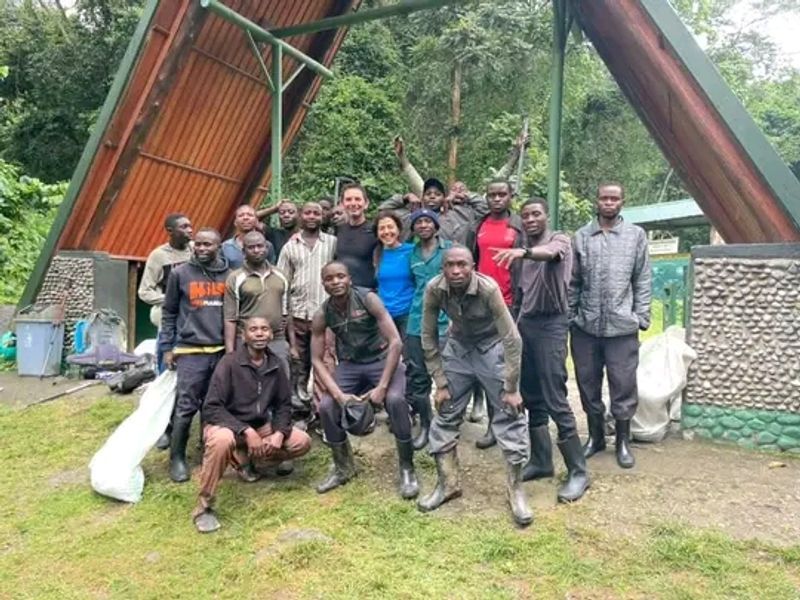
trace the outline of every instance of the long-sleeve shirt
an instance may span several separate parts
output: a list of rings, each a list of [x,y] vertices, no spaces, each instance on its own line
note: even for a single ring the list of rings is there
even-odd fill
[[[576,232],[573,241],[573,267],[569,293],[569,315],[571,323],[586,333],[598,337],[614,337],[632,334],[648,328],[650,323],[651,275],[646,234],[641,227],[624,222],[621,216],[615,225],[607,231],[603,230],[596,219]]]
[[[335,257],[337,240],[334,236],[324,233],[320,233],[319,238],[313,246],[309,246],[299,232],[290,238],[284,246],[280,254],[277,267],[286,275],[289,282],[290,294],[291,315],[295,318],[310,321],[328,296],[322,284],[321,273],[322,268]]]
[[[447,382],[438,342],[438,322],[440,310],[444,310],[451,321],[449,336],[467,348],[475,348],[482,353],[498,342],[502,342],[504,350],[504,392],[518,392],[521,362],[522,341],[498,285],[489,277],[473,272],[467,287],[461,294],[451,290],[443,274],[436,276],[426,287],[423,306],[422,343],[427,369],[438,387],[447,387]]]
[[[141,281],[138,290],[138,297],[147,304],[159,306],[164,302],[166,284],[169,274],[173,268],[190,260],[192,256],[192,248],[188,246],[181,250],[175,248],[166,242],[152,251],[146,261]]]
[[[221,358],[212,376],[206,398],[201,413],[203,423],[225,427],[240,435],[249,427],[256,429],[269,422],[271,413],[273,430],[282,432],[286,438],[291,434],[291,386],[278,358],[268,350],[261,366],[254,365],[251,361],[246,347],[242,345],[237,351],[228,354]]]

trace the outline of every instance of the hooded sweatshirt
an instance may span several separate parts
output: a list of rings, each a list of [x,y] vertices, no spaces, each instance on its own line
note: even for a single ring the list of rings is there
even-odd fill
[[[162,325],[159,340],[159,346],[162,351],[171,351],[176,348],[198,348],[218,346],[224,346],[223,321],[223,302],[226,278],[229,272],[228,261],[221,256],[209,265],[200,264],[194,257],[188,262],[172,270],[167,281],[163,306]]]

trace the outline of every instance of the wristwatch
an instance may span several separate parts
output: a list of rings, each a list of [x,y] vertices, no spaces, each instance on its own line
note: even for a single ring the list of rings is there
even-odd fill
[[[523,253],[523,258],[530,258],[531,256],[531,252],[529,247],[525,246],[523,246],[524,254]]]

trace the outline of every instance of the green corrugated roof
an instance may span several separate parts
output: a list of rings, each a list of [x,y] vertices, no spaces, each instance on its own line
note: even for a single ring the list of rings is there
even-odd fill
[[[622,215],[627,222],[634,223],[648,229],[683,227],[707,224],[709,221],[697,203],[692,198],[682,200],[639,206],[628,207],[624,208]]]

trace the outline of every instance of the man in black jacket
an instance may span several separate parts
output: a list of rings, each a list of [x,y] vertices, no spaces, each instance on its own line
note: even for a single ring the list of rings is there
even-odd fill
[[[291,389],[287,375],[280,365],[280,360],[267,347],[273,335],[269,321],[262,317],[252,317],[245,320],[243,334],[244,344],[221,359],[214,372],[202,412],[205,447],[198,504],[193,514],[193,519],[198,531],[205,533],[217,530],[220,524],[213,510],[215,492],[228,464],[233,464],[246,481],[254,481],[259,477],[252,468],[251,460],[262,460],[280,462],[302,456],[309,451],[311,443],[309,436],[304,432],[291,426]]]
[[[162,312],[162,328],[159,335],[159,347],[163,354],[166,368],[177,370],[177,393],[170,447],[170,478],[176,482],[189,481],[189,471],[186,461],[186,447],[192,420],[202,405],[214,368],[224,352],[223,321],[223,300],[228,269],[228,261],[219,256],[220,236],[216,230],[205,228],[197,232],[191,261],[173,269],[168,278]]]

